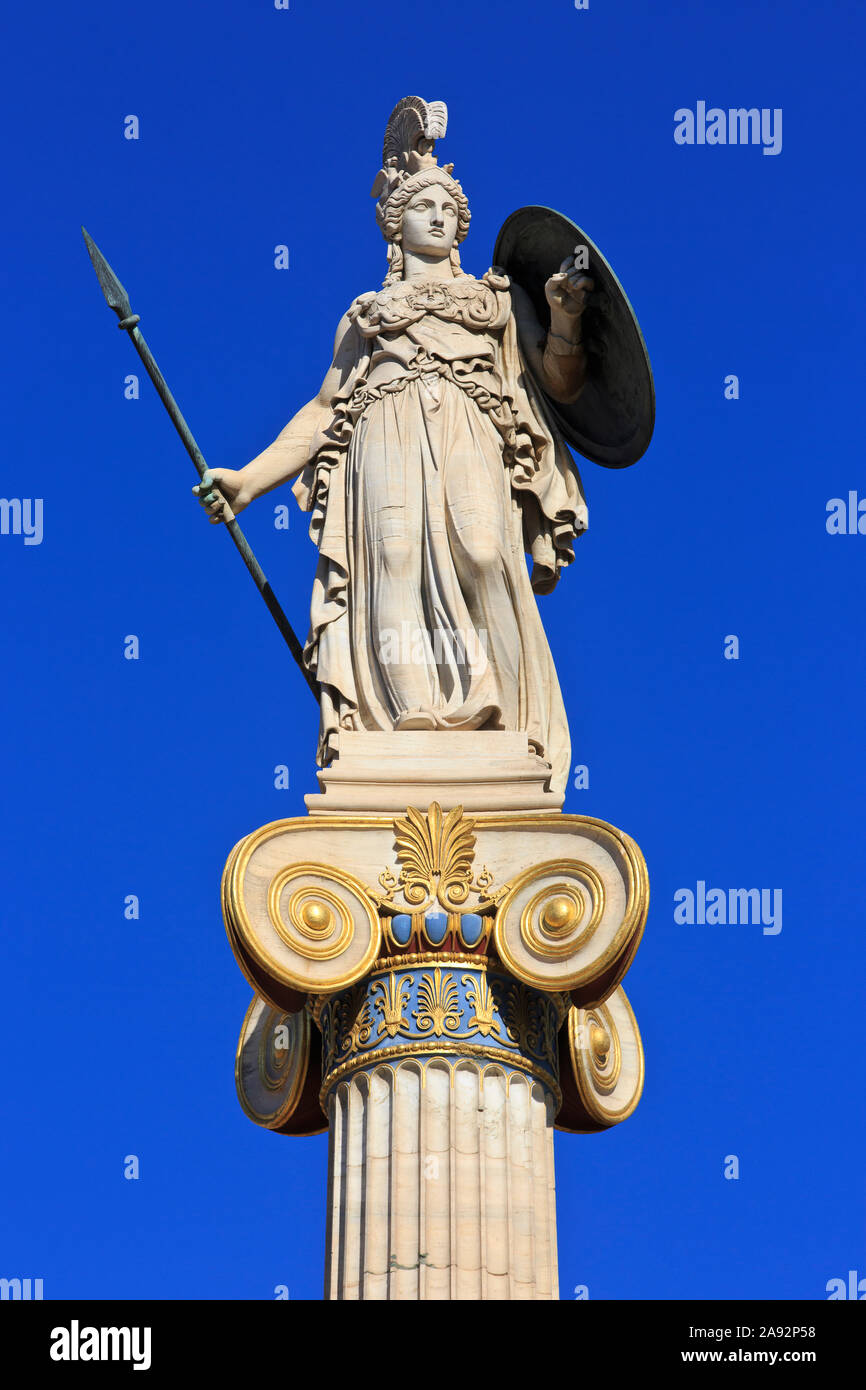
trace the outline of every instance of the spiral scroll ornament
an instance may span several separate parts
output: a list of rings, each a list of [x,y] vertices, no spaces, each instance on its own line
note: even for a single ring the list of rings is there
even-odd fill
[[[494,940],[501,959],[518,978],[539,988],[557,990],[566,989],[579,982],[598,953],[594,946],[594,939],[605,914],[606,897],[603,879],[591,865],[579,861],[557,860],[534,866],[512,881],[498,908],[494,929]]]
[[[498,901],[493,936],[499,958],[517,978],[541,990],[571,992],[574,1004],[584,1007],[603,999],[619,984],[639,942],[647,911],[646,873],[641,854],[627,837],[615,837],[599,827],[599,840],[590,846],[595,859],[553,859],[528,868],[512,879]]]
[[[599,1132],[621,1122],[631,1115],[639,1102],[644,1082],[644,1053],[636,1020],[624,991],[620,986],[605,1002],[585,1010],[572,1007],[563,1030],[560,1049],[560,1074],[563,1102],[556,1124],[558,1128],[577,1133]]]
[[[311,1021],[306,1009],[292,1015],[274,1008],[256,995],[248,1009],[242,1029],[236,1057],[235,1075],[238,1097],[243,1110],[255,1124],[274,1130],[280,1130],[293,1114],[300,1099],[309,1067],[311,1048]]]
[[[237,959],[258,992],[275,1003],[287,1003],[289,1007],[300,1008],[307,993],[326,993],[348,987],[366,975],[381,950],[382,931],[377,908],[361,881],[336,866],[306,862],[290,863],[263,879],[247,871],[248,855],[230,859],[224,886],[223,903],[227,932]],[[287,1002],[282,995],[285,990],[297,992]]]

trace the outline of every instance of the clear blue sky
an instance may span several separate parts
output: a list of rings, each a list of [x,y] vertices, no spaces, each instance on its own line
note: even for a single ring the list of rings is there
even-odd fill
[[[451,123],[439,157],[454,162],[473,209],[464,267],[482,273],[505,215],[527,202],[554,205],[580,223],[606,254],[635,304],[654,366],[658,406],[656,437],[641,463],[621,473],[583,464],[591,527],[555,594],[540,601],[588,791],[569,790],[565,809],[610,819],[638,839],[649,865],[653,901],[644,941],[626,983],[647,1047],[647,1088],[635,1117],[596,1138],[556,1137],[562,1297],[586,1283],[592,1298],[825,1297],[827,1279],[866,1269],[862,1058],[865,537],[826,534],[827,500],[866,488],[863,457],[862,6],[731,0],[724,5],[606,0],[431,6],[290,3],[49,4],[16,8],[4,58],[4,497],[44,499],[43,543],[0,535],[4,603],[2,911],[0,979],[5,1089],[0,1276],[43,1277],[46,1297],[270,1298],[281,1283],[297,1298],[322,1296],[327,1139],[292,1141],[255,1129],[235,1102],[232,1058],[250,993],[224,940],[219,877],[231,845],[260,823],[300,812],[313,783],[317,711],[226,536],[206,525],[189,491],[196,477],[149,382],[128,402],[122,386],[138,360],[103,302],[79,235],[85,222],[129,290],[144,331],[211,465],[242,466],[319,387],[338,319],[354,296],[381,283],[385,254],[369,197],[388,111],[407,92],[447,101]],[[248,511],[243,524],[295,626],[305,633],[315,553],[289,491]],[[783,150],[676,145],[673,112],[697,105],[783,109]],[[709,886],[783,889],[783,929],[676,924],[673,894],[702,880]],[[272,502],[291,502],[291,530],[274,531]],[[124,895],[140,895],[141,920],[124,921]],[[139,1155],[140,1181],[123,1180],[123,1157]],[[123,660],[123,638],[139,635],[141,660]],[[273,269],[275,244],[290,246],[290,270]],[[127,114],[140,117],[140,140],[122,138]],[[273,788],[277,763],[290,767],[290,790]],[[739,636],[740,660],[723,659],[726,635]],[[727,1154],[740,1157],[739,1181],[722,1176]],[[740,400],[723,398],[729,373],[740,377]]]

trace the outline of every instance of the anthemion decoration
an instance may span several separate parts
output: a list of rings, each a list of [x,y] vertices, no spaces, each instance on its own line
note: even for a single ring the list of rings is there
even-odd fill
[[[317,398],[302,407],[271,446],[241,470],[208,469],[140,333],[125,291],[89,237],[87,245],[108,301],[132,339],[200,473],[197,497],[213,523],[227,526],[319,703],[318,788],[305,797],[307,814],[254,829],[230,853],[222,881],[222,910],[231,948],[253,991],[235,1059],[238,1095],[251,1121],[290,1137],[329,1132],[326,1299],[554,1299],[558,1297],[553,1131],[593,1134],[627,1119],[640,1099],[644,1070],[641,1036],[622,985],[647,920],[648,880],[642,853],[628,835],[599,819],[562,812],[572,750],[562,696],[536,599],[554,590],[588,521],[582,485],[568,446],[607,468],[628,467],[647,450],[655,420],[652,377],[640,330],[614,271],[581,228],[547,207],[525,207],[506,218],[485,275],[465,273],[458,250],[470,227],[468,195],[434,151],[448,124],[445,104],[408,96],[392,112],[372,193],[388,256],[382,288],[358,295],[338,325],[333,359]],[[301,649],[235,518],[262,494],[290,481],[318,551],[308,639]]]

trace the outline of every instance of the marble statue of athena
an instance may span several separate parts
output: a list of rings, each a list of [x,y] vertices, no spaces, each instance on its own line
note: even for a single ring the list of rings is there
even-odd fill
[[[537,384],[556,402],[575,402],[582,391],[586,362],[581,340],[581,314],[593,284],[570,259],[554,270],[545,287],[551,327],[543,331],[527,294],[496,266],[477,278],[462,270],[458,250],[470,227],[469,203],[450,166],[440,167],[432,148],[447,126],[445,104],[407,97],[397,105],[388,122],[381,169],[373,186],[378,224],[387,244],[388,266],[382,288],[357,295],[338,324],[332,364],[316,398],[301,408],[270,447],[240,470],[214,469],[197,494],[217,524],[226,499],[236,515],[257,498],[291,479],[298,504],[310,514],[310,534],[319,552],[304,659],[320,688],[319,766],[327,766],[337,752],[340,731],[501,730],[525,732],[530,749],[551,766],[550,791],[564,793],[570,758],[569,735],[560,688],[534,595],[551,593],[588,518],[578,473]]]

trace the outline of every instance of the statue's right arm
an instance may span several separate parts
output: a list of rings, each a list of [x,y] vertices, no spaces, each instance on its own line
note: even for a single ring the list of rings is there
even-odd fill
[[[360,335],[348,313],[341,320],[337,330],[332,364],[316,397],[301,408],[269,447],[240,470],[217,468],[210,470],[193,492],[208,513],[210,522],[217,524],[224,519],[222,513],[226,500],[236,516],[259,497],[297,476],[308,462],[312,439],[329,417],[331,401],[343,385],[357,361]]]

